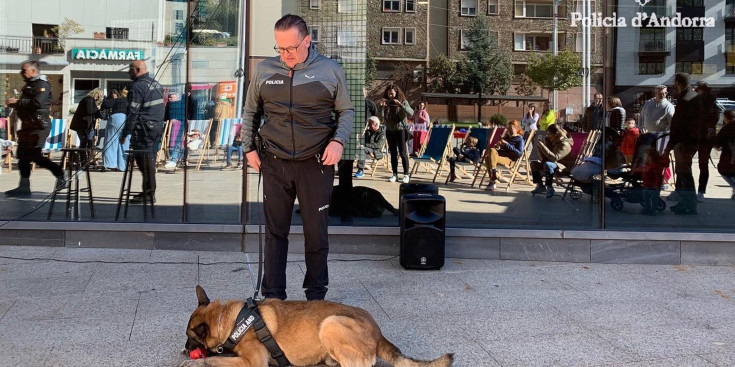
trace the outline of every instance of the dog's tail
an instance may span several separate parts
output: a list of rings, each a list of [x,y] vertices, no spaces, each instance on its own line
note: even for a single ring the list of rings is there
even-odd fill
[[[417,360],[404,356],[398,348],[382,336],[378,343],[377,350],[377,355],[383,360],[388,362],[396,367],[448,367],[452,365],[454,357],[452,353],[448,353],[434,360],[430,361]]]

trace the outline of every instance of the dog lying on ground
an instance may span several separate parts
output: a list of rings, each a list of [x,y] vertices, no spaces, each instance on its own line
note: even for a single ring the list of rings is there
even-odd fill
[[[450,367],[453,361],[453,354],[448,353],[432,361],[415,360],[403,355],[399,349],[383,337],[377,324],[369,313],[362,309],[328,301],[283,301],[276,298],[256,302],[262,318],[273,337],[293,366],[309,366],[323,364],[334,366],[338,364],[342,367],[370,367],[375,365],[377,357],[397,367]],[[198,305],[188,322],[186,350],[202,347],[209,352],[216,351],[217,347],[225,341],[233,330],[238,314],[244,305],[243,301],[230,300],[223,303],[218,299],[211,303],[202,287],[196,286]],[[251,327],[234,348],[235,357],[212,357],[185,361],[180,365],[187,367],[203,366],[222,367],[267,367],[269,363],[275,364],[265,346],[259,341]]]
[[[347,209],[349,216],[357,217],[374,218],[381,217],[387,209],[394,216],[400,215],[398,210],[389,202],[385,198],[378,190],[369,187],[357,186],[353,187],[348,198],[343,198],[342,193],[342,189],[338,186],[334,186],[330,202],[329,215],[334,216],[341,215]],[[295,212],[300,215],[301,211],[298,208]]]

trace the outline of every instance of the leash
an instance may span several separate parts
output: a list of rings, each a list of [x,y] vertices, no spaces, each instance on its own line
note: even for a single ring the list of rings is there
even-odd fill
[[[259,293],[261,286],[263,267],[263,250],[262,227],[262,221],[263,223],[262,215],[264,203],[264,198],[258,211],[258,228],[259,246],[258,269],[257,279],[253,297],[253,299],[259,299]],[[260,198],[260,192],[262,177],[262,161],[261,163],[261,167],[258,173],[258,181],[256,198]]]

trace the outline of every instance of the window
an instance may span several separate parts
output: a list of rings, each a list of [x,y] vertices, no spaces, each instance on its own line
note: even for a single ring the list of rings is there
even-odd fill
[[[530,34],[516,33],[514,36],[514,50],[519,51],[549,51],[551,43],[551,36],[544,34]],[[563,38],[563,34],[559,34],[559,39],[562,40]]]
[[[663,58],[659,59],[650,59],[641,58],[639,61],[639,75],[647,75],[664,74],[665,70],[665,61]]]
[[[415,28],[405,28],[404,37],[404,43],[408,45],[412,45],[415,44]]]
[[[488,0],[488,14],[491,15],[497,15],[498,13],[498,0]]]
[[[639,51],[645,51],[649,52],[656,51],[667,51],[666,32],[666,28],[640,28],[640,38]]]
[[[460,50],[467,50],[467,49],[469,45],[466,33],[468,31],[463,29],[461,30],[460,31],[460,41],[459,46],[460,44]]]
[[[97,79],[74,79],[74,84],[73,103],[77,104],[90,92],[94,89],[100,87],[100,81]]]
[[[415,0],[406,0],[405,3],[405,12],[416,12],[415,4]]]
[[[357,33],[355,29],[351,27],[340,27],[337,31],[337,45],[345,47],[353,47],[357,46],[357,42],[356,35]]]
[[[575,34],[575,51],[578,52],[583,52],[583,33],[580,32]],[[595,52],[596,46],[595,47],[596,34],[591,32],[590,37],[591,35],[590,46],[590,52]]]
[[[547,18],[553,18],[553,7],[552,3],[548,2],[528,2],[524,0],[517,0],[515,4],[515,17],[524,17]],[[559,12],[563,15],[563,10]]]
[[[338,0],[338,13],[355,13],[356,11],[356,0]]]
[[[180,22],[176,22],[178,23],[175,23],[175,35],[180,35],[183,31],[184,27],[184,23]]]
[[[401,28],[383,28],[382,35],[383,33],[382,44],[400,44],[400,38]]]
[[[322,0],[310,0],[310,9],[320,9],[321,1]]]
[[[310,26],[308,27],[309,31],[309,35],[311,36],[311,42],[317,43],[320,42],[320,27],[318,26]]]
[[[461,0],[460,2],[461,14],[463,16],[476,16],[477,12],[477,0]]]
[[[703,74],[703,62],[676,62],[676,73]]]
[[[582,13],[582,7],[583,1],[575,1],[575,12]],[[596,11],[596,4],[593,0],[587,5],[591,7],[591,9],[589,9],[590,13],[595,13]],[[655,0],[650,1],[655,3]],[[558,12],[561,13],[561,12],[562,11]]]
[[[184,10],[175,10],[174,15],[174,19],[177,20],[183,20],[184,18]]]
[[[383,0],[383,12],[400,12],[401,2],[400,0]]]
[[[109,39],[116,39],[127,40],[129,35],[129,29],[127,28],[121,28],[107,27],[106,30],[106,38]]]
[[[704,7],[704,1],[702,0],[677,0],[676,3],[677,7]]]
[[[703,41],[703,28],[676,28],[676,36],[677,42],[682,41]]]

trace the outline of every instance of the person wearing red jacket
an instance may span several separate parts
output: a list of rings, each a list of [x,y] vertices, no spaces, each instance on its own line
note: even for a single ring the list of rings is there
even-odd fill
[[[645,151],[644,156],[643,164],[633,170],[642,176],[642,207],[641,214],[646,215],[656,215],[657,208],[660,197],[661,186],[663,182],[663,169],[669,165],[668,154],[660,155],[654,145]]]
[[[626,120],[626,128],[623,140],[620,148],[621,152],[625,158],[626,164],[631,164],[633,156],[635,151],[635,147],[640,131],[636,124],[635,118],[631,117]]]

